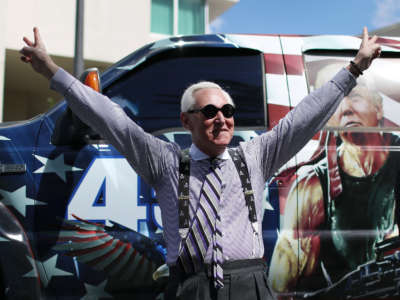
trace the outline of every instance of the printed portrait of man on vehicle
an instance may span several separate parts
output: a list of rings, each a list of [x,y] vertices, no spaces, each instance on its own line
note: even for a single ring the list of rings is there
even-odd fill
[[[283,208],[281,204],[281,225],[279,235],[271,260],[269,279],[274,290],[284,295],[294,291],[300,296],[328,299],[342,297],[370,299],[395,293],[395,278],[379,278],[375,270],[378,265],[390,272],[395,266],[387,262],[395,260],[400,267],[397,256],[393,254],[398,246],[399,223],[398,210],[399,205],[400,159],[400,136],[397,130],[400,118],[391,114],[399,105],[400,96],[397,79],[389,78],[392,84],[385,83],[385,77],[400,66],[389,58],[381,58],[373,67],[358,78],[356,87],[343,100],[334,114],[328,122],[326,130],[321,133],[318,147],[311,159],[302,163],[295,174],[291,174],[291,185]],[[317,88],[329,79],[332,74],[342,67],[345,61],[331,57],[315,56],[306,63],[306,69],[311,70],[309,78],[310,88]]]

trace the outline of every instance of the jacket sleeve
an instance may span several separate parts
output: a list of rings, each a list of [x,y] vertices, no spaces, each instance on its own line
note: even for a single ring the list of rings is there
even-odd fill
[[[161,140],[146,132],[131,119],[126,114],[122,108],[107,97],[97,92],[83,84],[71,75],[60,68],[50,81],[50,87],[64,96],[71,110],[84,122],[108,140],[120,153],[126,157],[128,161],[137,173],[144,178],[147,183],[154,184],[162,177],[165,166],[165,162],[171,162],[176,156],[178,146],[172,143],[168,143]]]
[[[284,164],[300,150],[318,131],[322,129],[337,108],[340,102],[351,90],[356,85],[356,81],[353,75],[346,69],[342,69],[336,76],[320,88],[314,91],[307,96],[292,110],[270,131],[265,133],[242,145],[245,153],[253,156],[253,160],[255,160],[262,169],[262,173],[266,182],[283,164]]]

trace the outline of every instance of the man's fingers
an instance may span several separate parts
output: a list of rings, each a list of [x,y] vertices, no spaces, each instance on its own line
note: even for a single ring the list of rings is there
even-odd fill
[[[43,48],[45,48],[45,46],[42,39],[41,35],[38,28],[36,27],[34,27],[34,29],[35,45],[36,46]]]
[[[362,43],[364,44],[368,41],[369,35],[368,37],[368,32],[367,27],[364,26],[363,28],[362,39]]]
[[[380,46],[376,48],[373,54],[373,57],[374,59],[380,57],[381,53],[381,49]]]
[[[373,45],[373,49],[376,51],[377,50],[381,51],[381,45],[376,43],[376,44]]]
[[[23,62],[27,63],[31,62],[31,58],[25,56],[21,56],[20,58]]]
[[[37,27],[35,27],[33,28],[34,36],[35,45],[37,45],[41,43],[41,39],[39,31]]]
[[[381,48],[380,44],[374,43],[372,46],[373,59],[374,58],[379,57],[381,52]]]
[[[23,40],[28,46],[33,47],[34,46],[33,42],[28,39],[27,37],[23,37]]]
[[[368,41],[371,43],[376,43],[376,42],[378,38],[379,37],[375,35]]]
[[[24,55],[25,56],[30,56],[34,53],[34,49],[30,47],[23,47],[20,51],[20,53]]]

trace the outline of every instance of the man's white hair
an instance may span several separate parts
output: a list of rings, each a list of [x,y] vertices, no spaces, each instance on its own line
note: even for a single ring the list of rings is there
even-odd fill
[[[194,109],[196,101],[194,94],[197,91],[201,89],[214,88],[221,90],[228,103],[234,106],[235,106],[233,101],[229,94],[221,87],[217,84],[213,82],[206,81],[203,81],[196,83],[189,86],[184,92],[181,99],[181,112],[186,112],[192,109]]]

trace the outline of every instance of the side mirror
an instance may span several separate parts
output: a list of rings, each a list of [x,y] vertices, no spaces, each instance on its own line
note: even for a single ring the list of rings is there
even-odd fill
[[[55,128],[53,133],[51,137],[51,142],[53,145],[60,146],[72,145],[73,146],[81,146],[87,144],[92,140],[99,140],[102,138],[95,131],[83,122],[73,113],[68,106],[65,111],[59,118],[56,122]],[[101,93],[101,85],[99,72],[97,68],[91,68],[84,71],[80,77],[80,81],[97,91]]]
[[[80,81],[84,83],[86,85],[90,87],[96,91],[100,93],[102,92],[101,84],[100,80],[100,76],[99,72],[97,68],[91,68],[87,69],[82,73],[80,77]]]

